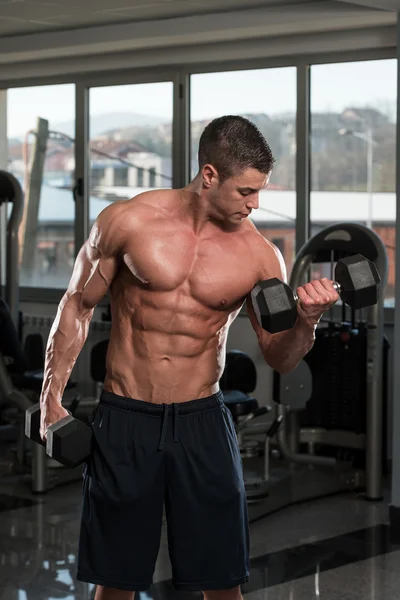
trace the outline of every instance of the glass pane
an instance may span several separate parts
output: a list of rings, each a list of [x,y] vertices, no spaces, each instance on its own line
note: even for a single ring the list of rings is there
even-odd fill
[[[154,188],[172,188],[172,130],[173,108],[173,82],[158,82],[154,83],[94,88],[90,89],[90,219],[91,225],[101,210],[111,202],[129,199],[144,191]]]
[[[74,227],[75,207],[72,191],[74,183],[75,157],[74,144],[75,122],[75,84],[59,85],[9,89],[7,95],[8,170],[18,178],[24,190],[25,196],[25,210],[20,232],[21,240],[20,257],[21,263],[20,286],[56,288],[65,288],[71,275],[74,259]]]
[[[363,223],[372,228],[381,238],[386,246],[389,262],[389,274],[385,302],[389,306],[394,306],[395,264],[395,232],[396,210],[395,188],[396,136],[397,60],[388,60],[357,62],[313,66],[311,76],[311,99],[312,169],[311,218],[313,234],[332,223],[346,221]]]
[[[258,127],[268,142],[276,160],[268,189],[260,192],[260,209],[252,212],[251,218],[264,236],[279,247],[284,257],[289,275],[295,256],[295,222],[296,216],[295,183],[296,135],[296,68],[284,68],[197,74],[191,76],[191,164],[192,176],[196,175],[198,168],[197,156],[199,139],[204,127],[214,118],[224,115],[234,114],[246,117]]]

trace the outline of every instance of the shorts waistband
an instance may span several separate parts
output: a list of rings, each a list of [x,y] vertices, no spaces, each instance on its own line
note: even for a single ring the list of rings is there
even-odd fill
[[[157,416],[163,417],[165,413],[165,406],[175,407],[180,416],[206,411],[223,405],[223,395],[221,391],[207,397],[178,403],[166,404],[167,403],[157,404],[149,402],[118,395],[104,389],[100,396],[100,403],[113,407],[129,411],[151,414]]]
[[[162,424],[158,448],[159,452],[163,450],[166,442],[167,428],[169,417],[173,417],[174,443],[179,442],[179,421],[180,417],[190,414],[208,411],[220,407],[223,403],[223,395],[221,391],[211,396],[204,398],[181,403],[163,404],[156,404],[145,401],[124,397],[105,390],[103,390],[100,397],[100,404],[132,412],[147,414],[160,417]]]

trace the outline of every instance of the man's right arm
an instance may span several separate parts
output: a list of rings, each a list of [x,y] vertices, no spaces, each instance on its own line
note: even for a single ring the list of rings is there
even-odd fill
[[[257,321],[250,294],[247,298],[247,306],[249,318],[258,338],[260,348],[268,365],[282,374],[287,373],[294,369],[300,361],[311,349],[315,340],[315,331],[322,314],[332,306],[338,300],[338,295],[331,282],[326,279],[309,282],[303,286],[298,287],[296,291],[300,301],[297,306],[297,321],[291,329],[278,333],[272,334],[262,328]],[[286,268],[281,254],[276,247],[268,242],[260,235],[258,239],[258,259],[261,260],[259,280],[267,280],[275,277],[286,282]]]
[[[87,337],[95,307],[105,295],[119,268],[120,252],[123,242],[123,230],[117,226],[121,212],[121,204],[117,203],[108,207],[101,213],[93,226],[89,237],[78,254],[68,288],[61,301],[49,337],[46,349],[43,387],[40,399],[41,409],[41,434],[43,439],[46,435],[47,427],[67,414],[61,405],[63,393],[75,363]]]

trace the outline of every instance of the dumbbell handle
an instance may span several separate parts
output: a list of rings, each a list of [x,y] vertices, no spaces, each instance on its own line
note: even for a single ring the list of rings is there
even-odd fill
[[[333,282],[333,286],[336,291],[340,294],[341,292],[341,285],[337,282]],[[299,298],[297,294],[295,292],[294,294],[294,298],[296,302],[299,302]]]

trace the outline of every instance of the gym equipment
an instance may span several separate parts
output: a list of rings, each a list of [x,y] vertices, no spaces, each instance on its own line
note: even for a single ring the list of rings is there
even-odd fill
[[[15,428],[17,465],[23,477],[31,469],[30,483],[34,493],[41,493],[60,483],[64,483],[81,478],[81,470],[59,469],[60,465],[56,463],[56,469],[52,469],[51,461],[47,458],[45,448],[39,444],[33,444],[31,456],[26,447],[24,429],[25,411],[31,407],[37,400],[43,384],[43,367],[38,368],[39,358],[38,353],[42,354],[42,346],[38,337],[26,339],[26,350],[36,358],[33,365],[21,344],[19,330],[20,325],[19,310],[19,260],[18,231],[22,219],[24,198],[20,184],[14,176],[4,171],[0,171],[0,200],[1,216],[5,216],[2,205],[8,202],[12,204],[11,214],[7,220],[7,233],[5,246],[0,244],[0,267],[5,262],[6,271],[5,300],[0,297],[0,403],[3,416],[6,420],[6,435],[10,434],[9,423]],[[64,404],[67,409],[79,403],[80,399],[74,383],[69,380],[64,397]],[[1,438],[4,443],[6,437],[1,432]],[[6,249],[5,261],[1,254]]]
[[[262,328],[271,333],[277,333],[291,328],[295,325],[297,318],[297,305],[299,300],[297,296],[288,285],[276,278],[272,278],[258,283],[251,292],[252,305],[259,324]],[[379,296],[380,278],[374,263],[361,255],[357,254],[352,256],[348,256],[338,260],[335,270],[334,278],[335,278],[334,286],[344,302],[354,309],[364,308],[376,304]]]
[[[326,275],[332,279],[334,262],[352,257],[359,252],[374,264],[381,278],[380,291],[377,303],[361,311],[352,308],[352,323],[326,326],[323,318],[316,331],[317,341],[312,352],[301,361],[296,369],[285,375],[274,374],[273,406],[272,415],[277,422],[271,436],[271,423],[251,420],[238,428],[239,441],[245,450],[251,440],[251,452],[242,452],[244,474],[250,521],[254,521],[274,511],[295,503],[349,490],[363,489],[367,500],[378,500],[382,498],[383,422],[385,383],[382,376],[383,360],[385,353],[383,330],[383,301],[388,269],[387,254],[382,240],[370,229],[358,224],[340,223],[320,231],[301,248],[294,264],[289,284],[293,290],[302,285],[309,279],[309,269],[314,264],[327,264],[331,271]],[[338,361],[339,344],[346,344],[346,352],[354,354],[355,371]],[[322,374],[317,383],[315,372],[319,370],[326,374],[330,367],[341,380],[334,382]],[[320,420],[307,423],[307,413],[317,407]],[[319,352],[318,342],[333,332],[332,339],[326,341],[325,352]],[[332,314],[346,312],[345,305],[333,307]],[[356,327],[356,313],[359,321],[366,320],[366,324]],[[365,458],[363,463],[357,459],[362,453]],[[355,402],[355,408],[350,409],[350,402]],[[338,398],[335,404],[330,396]],[[328,417],[332,426],[327,428]]]
[[[22,189],[17,179],[11,174],[5,171],[0,170],[0,207],[8,202],[12,203],[12,210],[7,223],[6,244],[6,279],[5,300],[10,310],[14,324],[18,329],[19,311],[19,271],[18,256],[19,250],[18,243],[18,231],[22,220],[24,203],[24,197]],[[1,271],[1,245],[0,247],[0,273]]]
[[[309,267],[313,263],[333,262],[352,254],[357,250],[374,263],[381,278],[381,291],[378,302],[366,310],[368,334],[367,338],[366,361],[366,422],[365,445],[366,457],[365,480],[365,492],[367,499],[376,500],[382,498],[382,417],[383,411],[381,394],[382,388],[383,331],[384,321],[383,315],[384,301],[384,289],[386,285],[388,269],[388,261],[385,247],[380,237],[371,230],[360,224],[339,223],[331,226],[317,233],[300,251],[293,269],[291,277],[291,285],[297,287]],[[300,432],[298,414],[292,425]]]
[[[26,411],[32,410],[33,404],[37,401],[43,385],[43,369],[31,369],[29,362],[19,340],[18,335],[9,310],[5,302],[0,297],[0,330],[2,334],[0,338],[0,387],[1,405],[14,407],[18,409],[15,419],[19,428],[19,434],[17,444],[17,452],[21,462],[24,462],[25,448],[25,428],[24,424]],[[58,472],[57,477],[51,477],[45,449],[40,442],[39,425],[37,431],[38,444],[33,444],[32,469],[32,491],[37,493],[46,491],[52,483],[65,482]],[[76,389],[76,384],[70,380],[67,384],[64,396],[64,406],[72,411],[79,402],[80,397]],[[76,473],[76,478],[80,477],[80,473]],[[68,477],[63,477],[68,481]]]
[[[352,458],[359,468],[365,469],[366,456],[365,447],[356,447],[354,443],[349,446],[349,440],[365,439],[367,420],[367,344],[370,333],[365,322],[354,324],[347,322],[340,323],[330,321],[317,329],[315,345],[304,359],[312,374],[312,392],[305,408],[299,416],[300,423],[304,436],[307,431],[308,443],[312,443],[312,437],[320,430],[320,449],[325,453],[329,452],[335,456],[345,455]],[[387,385],[389,344],[384,336],[383,349],[381,403],[384,411],[383,428],[382,463],[386,470],[387,460],[387,416],[388,394]],[[333,447],[323,440],[333,436],[340,431],[340,436],[347,439],[346,445]],[[314,433],[310,436],[309,433],[312,429]]]
[[[219,383],[224,399],[225,404],[231,412],[236,430],[240,452],[243,458],[257,456],[257,442],[245,442],[243,435],[249,424],[271,411],[272,407],[268,405],[260,406],[255,398],[249,395],[254,391],[257,381],[257,373],[253,360],[245,353],[238,350],[229,350],[226,355],[225,369]],[[265,436],[265,454],[264,471],[266,480],[268,480],[269,465],[268,461],[269,453],[269,441],[276,433],[282,419],[275,419],[271,426],[269,426]],[[249,496],[249,489],[246,485],[247,498]]]
[[[48,430],[46,443],[46,453],[55,460],[67,467],[74,468],[86,461],[90,455],[92,436],[92,428],[71,415],[67,415],[49,427]],[[40,438],[40,404],[38,403],[26,410],[25,417],[25,435],[33,441],[42,445],[45,445],[44,441]]]
[[[231,350],[226,353],[225,367],[219,383],[224,396],[224,402],[229,409],[235,422],[238,422],[239,418],[247,416],[258,410],[259,406],[257,401],[254,397],[250,395],[255,389],[257,382],[257,373],[254,363],[248,355],[238,350]]]

